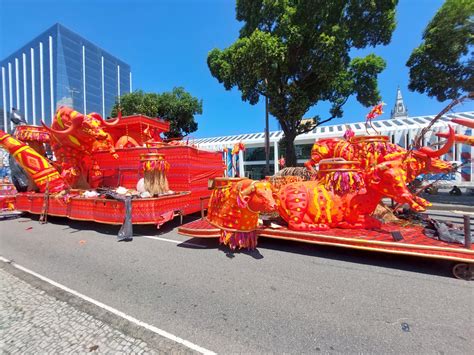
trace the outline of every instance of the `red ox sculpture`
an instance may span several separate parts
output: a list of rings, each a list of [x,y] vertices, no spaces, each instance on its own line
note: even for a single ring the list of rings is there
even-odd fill
[[[210,198],[207,218],[210,223],[221,229],[221,235],[220,242],[228,246],[232,249],[239,248],[247,248],[252,249],[256,247],[257,240],[257,236],[255,232],[258,222],[259,213],[274,211],[276,208],[276,203],[272,195],[271,185],[269,182],[255,181],[248,179],[238,179],[238,181],[234,181],[226,179],[216,179],[221,186],[217,186],[213,191]]]
[[[109,134],[105,132],[103,128],[113,126],[118,123],[118,119],[112,122],[105,121],[99,114],[95,113],[84,115],[68,107],[59,107],[50,129],[42,122],[43,126],[49,131],[51,138],[51,146],[54,154],[57,160],[57,166],[60,171],[63,178],[71,187],[76,187],[80,183],[84,184],[86,181],[80,181],[83,176],[86,164],[89,164],[88,159],[89,154],[98,149],[102,150],[107,149],[117,158],[112,140]]]
[[[454,142],[454,130],[450,127],[448,142],[437,151],[424,147],[417,151],[408,151],[389,142],[387,137],[374,136],[354,137],[348,141],[336,139],[317,141],[313,147],[311,161],[305,165],[312,170],[315,163],[320,163],[320,170],[315,181],[298,182],[286,185],[277,192],[279,213],[288,223],[291,230],[323,230],[336,227],[349,228],[371,228],[381,224],[370,216],[383,197],[389,197],[401,204],[407,203],[413,210],[420,211],[431,205],[428,201],[412,194],[406,185],[420,174],[430,172],[449,172],[452,168],[450,163],[442,161],[438,157],[448,152]],[[333,157],[329,162],[323,158]]]
[[[435,151],[427,147],[423,147],[417,151],[408,151],[397,145],[389,142],[387,136],[359,136],[353,137],[348,140],[335,138],[318,140],[314,143],[311,154],[311,159],[304,165],[314,174],[314,166],[324,159],[337,158],[341,158],[348,161],[353,160],[359,161],[362,167],[369,168],[381,163],[388,161],[400,161],[402,170],[406,171],[406,178],[407,182],[413,181],[418,175],[428,173],[445,173],[450,172],[453,168],[451,163],[439,159],[439,156],[447,153],[451,148],[455,139],[455,133],[451,126],[450,131],[446,136],[448,139],[447,143],[441,148]]]
[[[431,203],[411,193],[406,186],[407,176],[400,161],[395,160],[381,163],[366,171],[358,169],[360,162],[335,161],[331,164],[338,163],[351,164],[352,168],[344,168],[333,171],[330,179],[319,178],[321,180],[290,183],[282,187],[277,194],[278,213],[287,222],[290,229],[303,231],[320,230],[326,230],[330,228],[371,228],[380,226],[380,222],[370,216],[383,197],[389,197],[400,203],[408,203],[411,208],[417,211],[423,211]],[[346,187],[340,188],[341,181]],[[337,173],[342,174],[337,177]]]

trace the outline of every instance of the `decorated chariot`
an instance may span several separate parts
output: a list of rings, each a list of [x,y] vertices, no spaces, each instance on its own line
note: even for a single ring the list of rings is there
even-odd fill
[[[28,184],[16,184],[15,206],[17,210],[41,215],[43,221],[50,215],[79,220],[122,225],[118,238],[130,240],[132,224],[155,224],[159,226],[175,217],[201,211],[203,218],[178,227],[179,234],[200,238],[217,238],[231,249],[256,248],[259,236],[387,253],[455,261],[454,276],[472,280],[474,256],[468,222],[465,226],[463,242],[453,242],[429,237],[423,233],[423,227],[416,224],[402,224],[396,220],[387,221],[377,211],[383,198],[388,198],[417,212],[423,211],[432,204],[407,187],[419,174],[452,172],[454,166],[439,158],[450,150],[455,142],[473,144],[472,137],[457,135],[453,127],[440,135],[448,140],[439,148],[417,147],[406,150],[390,142],[389,137],[377,135],[355,136],[349,131],[341,138],[324,139],[314,142],[310,159],[304,166],[305,174],[280,174],[261,181],[256,181],[241,177],[224,177],[224,164],[221,153],[201,150],[187,142],[164,142],[160,134],[169,131],[169,122],[140,115],[119,117],[109,122],[96,113],[85,115],[67,107],[60,107],[50,126],[19,125],[12,136],[0,130],[0,145],[9,151],[17,166],[14,181],[23,174]],[[473,120],[455,119],[453,123],[474,127]],[[260,223],[261,214],[267,215],[266,223]],[[206,218],[203,201],[208,201]]]
[[[423,225],[399,220],[390,212],[391,219],[384,218],[382,199],[390,198],[400,206],[405,206],[416,212],[423,212],[432,204],[409,189],[408,184],[421,174],[452,172],[455,167],[439,158],[450,150],[455,142],[472,144],[472,138],[456,134],[453,127],[449,125],[449,131],[439,135],[448,139],[440,149],[425,147],[406,150],[390,142],[389,137],[376,135],[354,136],[350,131],[340,138],[317,140],[313,146],[310,160],[305,165],[306,172],[292,176],[282,174],[257,182],[245,178],[235,179],[216,178],[206,217],[179,227],[179,231],[182,235],[199,238],[217,238],[232,249],[255,248],[259,237],[263,237],[387,253],[453,261],[453,275],[458,278],[472,280],[474,273],[474,251],[472,247],[469,217],[464,225],[464,230],[456,230],[457,240],[444,240],[425,235]],[[474,128],[474,121],[454,118],[453,122]],[[266,218],[264,223],[258,223],[259,215],[273,214],[273,218]],[[295,168],[288,171],[294,174]]]
[[[17,127],[13,136],[0,131],[0,145],[8,150],[19,166],[18,174],[13,174],[14,183],[22,173],[28,181],[28,186],[17,186],[16,205],[17,210],[41,215],[44,220],[48,215],[67,217],[71,219],[122,225],[126,219],[133,224],[155,224],[159,226],[178,215],[183,216],[200,210],[202,198],[211,195],[207,187],[208,179],[221,176],[223,169],[222,159],[219,153],[200,150],[187,142],[164,142],[160,134],[169,131],[169,123],[163,120],[139,115],[121,117],[109,122],[96,113],[85,115],[67,107],[60,107],[50,127],[23,125]],[[54,159],[47,158],[46,148],[51,150]],[[127,217],[127,201],[129,197],[131,211]]]

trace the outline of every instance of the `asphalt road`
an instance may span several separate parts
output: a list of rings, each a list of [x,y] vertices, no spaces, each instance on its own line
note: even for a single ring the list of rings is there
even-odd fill
[[[168,223],[160,232],[151,226],[135,227],[136,238],[131,242],[115,242],[118,227],[70,221],[62,218],[51,218],[48,224],[40,225],[35,217],[0,221],[0,255],[51,279],[130,315],[203,347],[221,353],[249,352],[302,353],[329,352],[358,353],[469,353],[474,347],[474,283],[457,280],[451,277],[448,262],[371,253],[261,238],[258,251],[233,253],[219,246],[217,240],[189,239],[178,235],[174,229],[178,223]],[[185,242],[180,244],[142,237],[145,235]]]

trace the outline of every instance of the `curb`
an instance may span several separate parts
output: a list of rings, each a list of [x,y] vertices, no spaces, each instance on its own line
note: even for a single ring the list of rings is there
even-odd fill
[[[457,211],[474,212],[474,206],[462,205],[443,204],[439,203],[433,203],[433,205],[427,209],[427,211],[434,210],[454,211],[455,210]]]
[[[170,340],[115,314],[62,289],[46,282],[37,277],[15,267],[13,261],[8,262],[0,260],[0,268],[10,274],[53,297],[58,300],[66,303],[80,311],[88,314],[128,336],[142,340],[152,349],[160,353],[175,354],[196,354],[199,353],[183,345]]]

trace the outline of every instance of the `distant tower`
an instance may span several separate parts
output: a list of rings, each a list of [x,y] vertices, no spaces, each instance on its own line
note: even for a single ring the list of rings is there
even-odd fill
[[[407,118],[408,116],[408,111],[406,106],[403,100],[401,92],[399,87],[398,86],[397,91],[396,99],[394,107],[391,111],[391,117],[392,119],[399,118]]]

